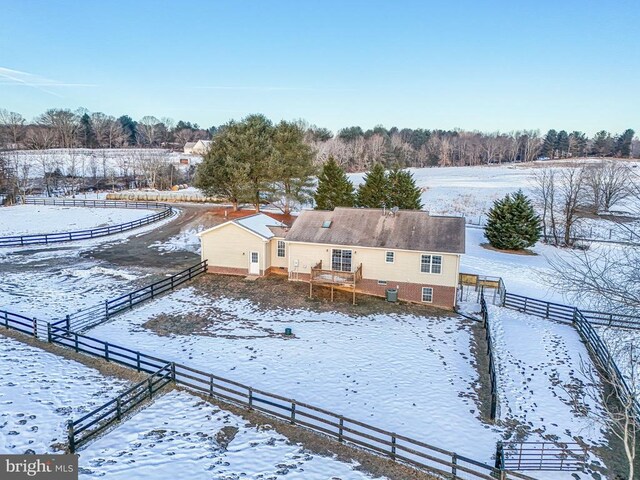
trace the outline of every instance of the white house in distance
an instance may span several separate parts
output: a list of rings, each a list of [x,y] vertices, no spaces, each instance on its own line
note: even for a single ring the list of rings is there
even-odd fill
[[[227,222],[200,233],[203,260],[207,259],[209,272],[213,273],[262,276],[272,273],[288,274],[289,280],[309,282],[311,291],[314,285],[344,289],[383,297],[387,288],[396,289],[400,300],[451,308],[455,306],[461,256],[465,246],[465,223],[463,217],[432,216],[423,211],[386,211],[378,209],[337,208],[333,211],[308,210],[301,213],[290,228],[264,214],[257,214]]]
[[[195,142],[187,142],[184,146],[183,153],[187,154],[204,155],[209,149],[212,141],[208,140],[199,140]]]

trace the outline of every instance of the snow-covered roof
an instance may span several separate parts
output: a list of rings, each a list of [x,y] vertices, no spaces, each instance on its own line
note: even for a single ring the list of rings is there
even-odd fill
[[[237,224],[259,235],[264,238],[270,239],[276,235],[271,231],[269,227],[286,227],[286,225],[274,219],[267,215],[260,213],[245,217],[233,220]]]
[[[270,229],[274,227],[287,228],[286,224],[280,222],[267,215],[260,213],[232,220],[205,230],[197,234],[200,237],[212,231],[232,223],[237,225],[245,229],[266,240],[273,238],[276,234]]]

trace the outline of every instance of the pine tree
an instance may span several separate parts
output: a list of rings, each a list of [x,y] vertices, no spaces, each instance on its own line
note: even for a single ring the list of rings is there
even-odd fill
[[[556,130],[552,129],[547,132],[547,133],[544,139],[540,152],[543,157],[547,157],[552,159],[555,158],[555,152],[557,140],[557,134]]]
[[[412,174],[406,170],[402,170],[398,168],[394,168],[388,175],[388,183],[389,187],[388,198],[386,205],[389,207],[397,207],[401,209],[414,210],[419,210],[422,208],[421,197],[421,191],[416,185]]]
[[[388,205],[389,189],[389,180],[382,164],[376,162],[364,178],[364,182],[359,186],[357,194],[357,205],[361,207],[372,208],[376,208],[391,207]]]
[[[541,227],[540,219],[535,212],[532,203],[522,192],[522,190],[512,194],[508,194],[503,198],[494,202],[493,206],[489,212],[487,225],[485,229],[485,235],[494,248],[506,250],[521,250],[533,246],[540,239]]]
[[[337,207],[353,207],[355,203],[354,187],[347,177],[345,173],[340,167],[331,155],[323,167],[318,179],[318,186],[315,193],[314,198],[317,210],[332,210]]]
[[[566,158],[568,155],[569,147],[570,143],[568,134],[565,130],[561,130],[557,135],[556,140],[556,144],[555,148],[560,158]]]

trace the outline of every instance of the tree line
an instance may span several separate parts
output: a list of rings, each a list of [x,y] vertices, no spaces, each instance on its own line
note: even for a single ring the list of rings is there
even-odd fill
[[[243,203],[252,203],[258,212],[262,204],[269,203],[279,207],[285,214],[289,214],[294,205],[315,203],[316,208],[332,209],[338,206],[357,206],[373,208],[390,207],[421,209],[420,197],[421,192],[416,186],[411,174],[397,167],[387,173],[381,163],[375,163],[356,193],[343,170],[332,157],[325,162],[319,174],[314,161],[314,152],[305,140],[305,130],[300,123],[282,121],[275,125],[263,115],[251,115],[238,122],[232,121],[220,127],[210,148],[197,168],[194,184],[208,196],[220,198],[232,204],[235,211]],[[314,194],[316,174],[318,178],[317,188]]]
[[[301,120],[296,122],[303,131],[303,141],[314,150],[314,164],[321,165],[331,156],[347,171],[365,171],[378,162],[389,168],[395,164],[403,167],[458,166],[516,162],[528,162],[542,158],[614,157],[619,158],[640,157],[640,142],[631,128],[621,133],[611,133],[603,130],[590,137],[583,132],[551,129],[544,136],[538,130],[522,130],[507,133],[433,129],[387,128],[380,126],[366,130],[358,126],[342,128],[335,133],[326,128],[315,126]],[[186,142],[212,138],[220,127],[213,126],[206,129],[188,121],[145,116],[136,121],[126,114],[117,118],[100,112],[91,113],[85,109],[50,109],[28,122],[21,114],[0,109],[0,149],[37,149],[82,147],[89,148],[160,147],[181,150]]]

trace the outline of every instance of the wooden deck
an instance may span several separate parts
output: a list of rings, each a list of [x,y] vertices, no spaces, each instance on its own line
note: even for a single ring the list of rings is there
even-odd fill
[[[322,260],[311,269],[310,284],[310,298],[313,298],[313,286],[316,285],[328,287],[331,289],[331,301],[333,301],[334,293],[334,288],[344,289],[348,289],[352,292],[353,298],[353,303],[355,306],[355,294],[357,282],[362,279],[362,264],[359,265],[355,271],[351,272],[341,271],[322,268]]]

